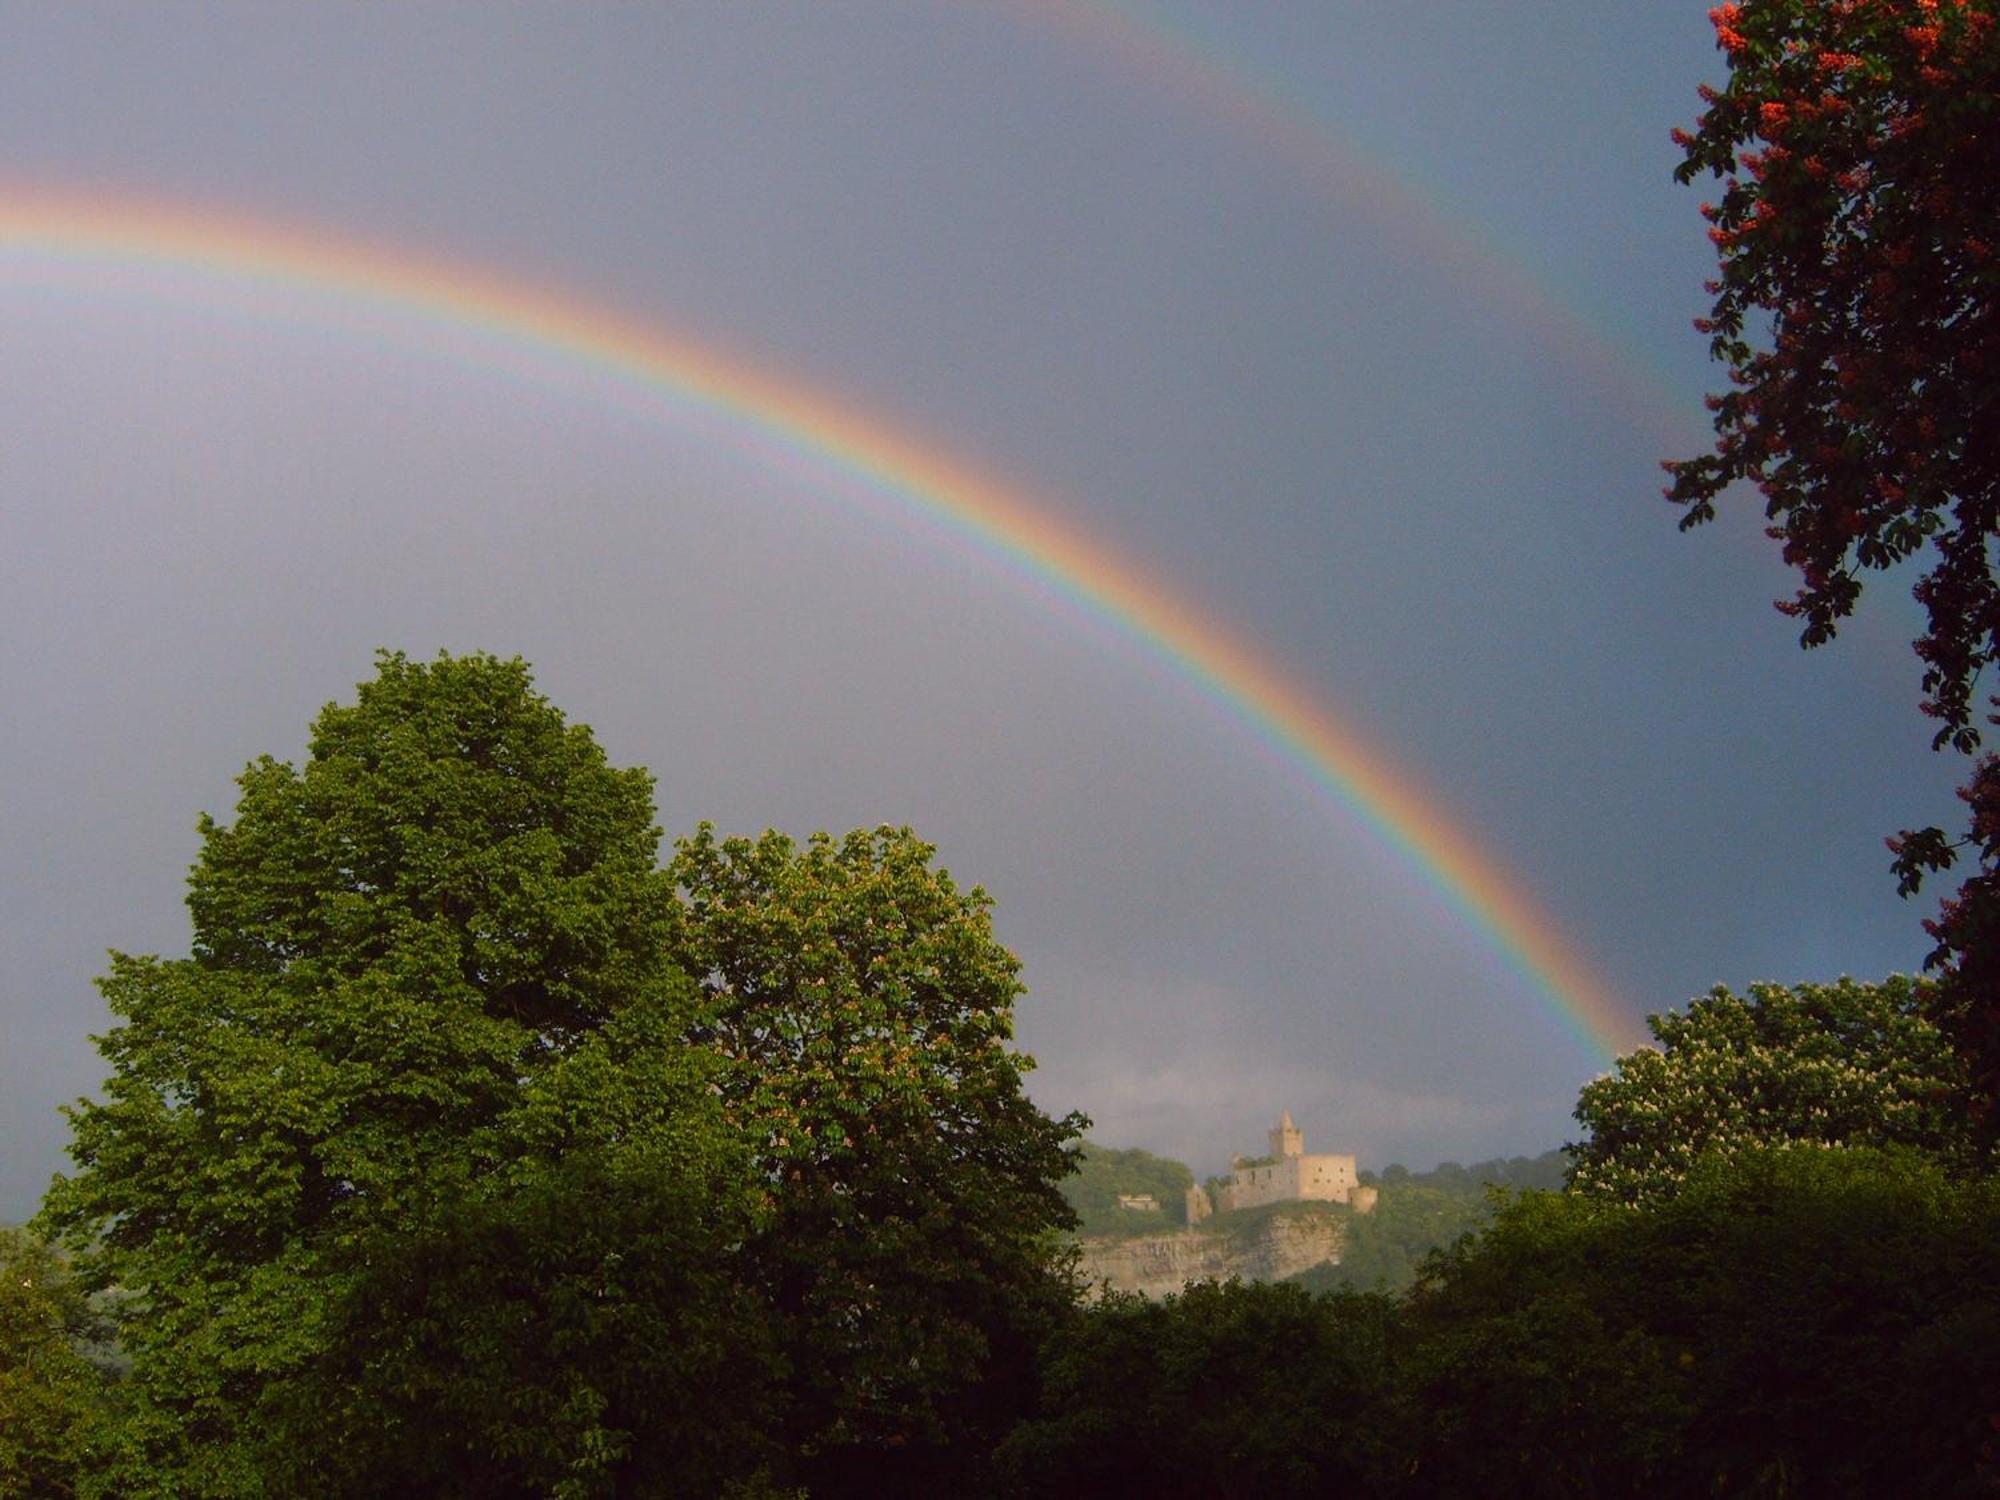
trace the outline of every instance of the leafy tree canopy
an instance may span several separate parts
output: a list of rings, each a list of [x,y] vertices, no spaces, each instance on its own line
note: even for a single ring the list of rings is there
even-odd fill
[[[1524,1193],[1503,1206],[1491,1228],[1428,1265],[1398,1333],[1408,1351],[1389,1421],[1401,1473],[1382,1488],[1395,1495],[1533,1494],[1550,1496],[1988,1494],[2000,1471],[1990,1418],[2000,1394],[2000,1197],[1991,1178],[1952,1180],[1934,1160],[1912,1152],[1797,1145],[1705,1158],[1674,1197],[1633,1207],[1596,1194]]]
[[[69,1500],[92,1465],[93,1450],[100,1442],[110,1382],[80,1351],[102,1336],[102,1326],[60,1253],[24,1229],[0,1227],[0,1493],[23,1500]]]
[[[1391,1387],[1394,1308],[1386,1298],[1344,1295],[1315,1297],[1291,1285],[1246,1285],[1202,1283],[1156,1303],[1132,1294],[1113,1294],[1067,1322],[1048,1347],[1041,1410],[1008,1437],[999,1464],[1017,1494],[1056,1497],[1139,1495],[1174,1497],[1250,1495],[1277,1497],[1374,1493],[1364,1479],[1374,1465],[1379,1403]]]
[[[772,1218],[746,1251],[780,1316],[793,1373],[793,1445],[820,1460],[809,1473],[813,1494],[949,1487],[957,1481],[921,1467],[979,1456],[1027,1395],[1036,1340],[1073,1294],[1059,1233],[1074,1223],[1056,1184],[1070,1169],[1084,1118],[1049,1119],[1026,1097],[1022,1077],[1033,1061],[1010,1046],[1019,963],[993,936],[988,895],[960,889],[909,829],[883,828],[796,843],[782,834],[720,840],[707,825],[678,845],[668,873],[682,894],[671,951],[703,987],[697,1035],[721,1056],[720,1097],[772,1194]]]
[[[1683,182],[1705,171],[1725,181],[1721,201],[1704,207],[1722,263],[1713,312],[1703,325],[1737,389],[1711,400],[1720,441],[1714,453],[1673,466],[1672,498],[1688,507],[1687,525],[1711,518],[1720,491],[1739,478],[1755,483],[1802,586],[1788,610],[1804,620],[1808,644],[1830,638],[1859,595],[1858,569],[1891,567],[1937,537],[1939,553],[1918,592],[1931,614],[1925,685],[1948,736],[1966,741],[1974,677],[2000,641],[2000,590],[1987,564],[1987,542],[2000,518],[2000,454],[1992,437],[2000,350],[2000,55],[1990,0],[1744,0],[1710,12],[1731,73],[1725,90],[1703,89],[1707,109],[1693,133],[1681,132]]]
[[[1730,71],[1726,88],[1701,90],[1707,107],[1693,132],[1679,132],[1682,182],[1705,172],[1724,181],[1720,200],[1703,206],[1721,262],[1711,315],[1699,322],[1733,387],[1710,401],[1718,440],[1712,453],[1667,465],[1685,526],[1709,520],[1727,487],[1748,480],[1762,493],[1769,529],[1802,582],[1780,609],[1802,620],[1804,645],[1829,641],[1860,595],[1863,575],[1921,557],[1923,711],[1939,722],[1934,744],[1975,752],[1989,707],[1976,701],[1983,669],[2000,657],[2000,581],[1992,563],[2000,526],[2000,39],[1994,0],[1742,0],[1709,12]],[[2000,1097],[2000,766],[1989,756],[1965,787],[1971,835],[1955,844],[1937,827],[1905,833],[1891,843],[1905,895],[1970,843],[1980,867],[1932,923],[1933,963],[1946,971],[1940,1005],[1988,1102]]]
[[[508,1204],[561,1201],[584,1162],[614,1182],[647,1174],[689,1214],[674,1251],[739,1239],[756,1208],[714,1102],[705,1055],[682,1044],[694,995],[667,955],[672,891],[658,865],[649,776],[611,767],[591,735],[534,693],[525,665],[478,655],[419,663],[388,653],[353,704],[321,712],[302,769],[265,757],[247,767],[234,823],[201,820],[202,851],[191,876],[192,956],[175,960],[117,955],[101,988],[121,1023],[99,1042],[113,1069],[102,1099],[73,1108],[75,1174],[53,1185],[42,1219],[74,1249],[87,1286],[126,1288],[120,1320],[134,1397],[108,1487],[118,1494],[237,1495],[297,1489],[285,1476],[343,1416],[371,1413],[389,1434],[483,1409],[494,1423],[545,1391],[560,1409],[516,1426],[480,1493],[553,1492],[542,1478],[561,1471],[573,1494],[601,1493],[635,1463],[630,1390],[600,1382],[605,1344],[684,1343],[696,1371],[715,1356],[690,1331],[714,1320],[710,1282],[640,1264],[593,1281],[603,1250],[580,1212],[528,1228],[512,1224]],[[492,1245],[509,1233],[529,1235],[543,1264],[487,1273]],[[370,1322],[384,1304],[413,1317],[409,1338],[443,1357],[409,1380],[403,1325]],[[728,1401],[698,1384],[678,1420],[728,1426]],[[580,1285],[600,1285],[606,1308],[574,1301]],[[557,1330],[528,1357],[524,1327]],[[504,1287],[506,1310],[464,1298]],[[422,1274],[385,1288],[388,1266]]]
[[[1922,1004],[1921,987],[1898,975],[1878,984],[1753,985],[1746,1000],[1721,987],[1686,1008],[1647,1018],[1658,1045],[1620,1057],[1613,1072],[1583,1088],[1575,1114],[1589,1135],[1573,1148],[1572,1185],[1582,1193],[1632,1202],[1672,1197],[1701,1157],[1797,1143],[1829,1146],[1902,1145],[1949,1159],[1968,1150],[1968,1098],[1963,1067]]]

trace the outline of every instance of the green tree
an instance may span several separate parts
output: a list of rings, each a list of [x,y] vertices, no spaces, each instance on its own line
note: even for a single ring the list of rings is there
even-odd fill
[[[733,1246],[718,1243],[716,1206],[741,1188],[683,1150],[578,1151],[534,1171],[510,1171],[499,1185],[415,1233],[383,1234],[356,1244],[341,1261],[345,1292],[321,1356],[265,1403],[286,1443],[268,1455],[273,1492],[329,1500],[362,1494],[586,1497],[742,1493],[788,1467],[780,1443],[782,1374],[769,1317],[752,1290],[734,1280]]]
[[[1963,1065],[1926,1011],[1919,986],[1897,975],[1879,984],[1753,985],[1746,1000],[1721,987],[1686,1008],[1647,1018],[1659,1048],[1645,1047],[1618,1059],[1614,1072],[1584,1087],[1575,1113],[1589,1135],[1572,1148],[1571,1185],[1580,1192],[1632,1202],[1672,1197],[1701,1157],[1793,1143],[1831,1146],[1902,1145],[1947,1158],[1968,1152],[1968,1095]]]
[[[93,1466],[109,1385],[102,1371],[85,1357],[84,1349],[101,1334],[101,1323],[59,1253],[25,1230],[0,1226],[0,1493],[21,1500],[69,1500]]]
[[[321,712],[302,769],[265,756],[244,770],[234,824],[201,820],[202,850],[190,878],[193,948],[185,960],[116,955],[101,988],[120,1023],[98,1042],[113,1068],[102,1099],[73,1107],[75,1173],[53,1184],[42,1219],[72,1246],[88,1287],[121,1287],[120,1337],[134,1364],[113,1493],[200,1496],[285,1492],[346,1417],[378,1415],[393,1432],[438,1419],[512,1436],[468,1489],[439,1482],[435,1493],[604,1493],[642,1466],[631,1391],[606,1374],[606,1348],[685,1341],[690,1375],[731,1366],[694,1336],[719,1317],[717,1279],[690,1271],[690,1259],[741,1237],[757,1204],[722,1123],[702,1053],[681,1045],[693,994],[668,957],[672,889],[659,869],[649,776],[610,766],[592,736],[537,695],[520,660],[385,655],[353,704]],[[606,1275],[612,1251],[582,1212],[523,1226],[518,1206],[572,1203],[594,1174],[608,1184],[658,1174],[649,1202],[672,1202],[689,1222],[636,1248],[640,1262]],[[696,1379],[676,1420],[727,1426],[727,1393]],[[425,1494],[421,1453],[408,1485],[374,1474],[378,1489]],[[409,1332],[367,1322],[383,1308],[414,1319]],[[577,1303],[584,1285],[597,1285],[616,1315]],[[556,1409],[529,1405],[539,1383]]]
[[[361,1233],[328,1256],[340,1292],[320,1353],[268,1403],[287,1442],[270,1452],[276,1490],[299,1497],[368,1494],[646,1496],[716,1493],[781,1474],[782,1371],[769,1312],[740,1274],[738,1253],[763,1198],[708,1086],[713,1072],[685,1043],[686,1006],[633,1002],[533,1083],[506,1123],[513,1155],[489,1178],[422,1222]]]
[[[1350,1289],[1399,1293],[1411,1286],[1427,1256],[1486,1224],[1493,1210],[1485,1191],[1454,1192],[1414,1182],[1383,1185],[1371,1212],[1348,1216],[1339,1261],[1309,1270],[1292,1279],[1312,1290]]]
[[[1030,1496],[1071,1497],[1248,1495],[1295,1498],[1375,1492],[1368,1477],[1383,1468],[1378,1410],[1391,1388],[1397,1312],[1388,1298],[1344,1293],[1315,1297],[1292,1285],[1197,1284],[1159,1302],[1116,1293],[1067,1320],[1045,1350],[1045,1389],[1039,1412],[1008,1436],[999,1463],[1011,1492]]]
[[[1954,1179],[1918,1153],[1798,1145],[1705,1158],[1674,1197],[1638,1206],[1586,1194],[1524,1193],[1501,1208],[1492,1228],[1432,1261],[1406,1307],[1395,1413],[1386,1420],[1402,1470],[1387,1492],[1408,1496],[1989,1495],[2000,1475],[1992,1418],[2000,1398],[2000,1193],[1991,1179]]]
[[[722,1057],[721,1098],[772,1191],[772,1218],[745,1252],[773,1303],[793,1372],[793,1446],[809,1455],[813,1494],[945,1488],[954,1465],[983,1451],[1029,1397],[1035,1343],[1074,1294],[1059,1233],[1074,1222],[1056,1184],[1070,1170],[1083,1118],[1049,1119],[1025,1095],[1022,1076],[1033,1062],[1010,1046],[1019,963],[994,937],[985,892],[961,891],[910,831],[887,828],[795,843],[781,834],[719,840],[707,825],[679,844],[669,872],[684,895],[672,950],[706,996],[697,1035]]]
[[[1706,172],[1724,181],[1720,202],[1702,205],[1721,261],[1711,316],[1699,321],[1733,388],[1709,401],[1718,438],[1713,452],[1668,466],[1685,527],[1709,520],[1729,486],[1750,482],[1801,586],[1779,607],[1802,621],[1805,646],[1827,642],[1858,601],[1864,574],[1923,558],[1915,593],[1928,618],[1919,641],[1924,712],[1939,721],[1934,744],[1972,754],[1981,742],[1980,674],[2000,656],[2000,580],[1992,563],[2000,528],[2000,41],[1994,0],[1746,0],[1710,11],[1730,72],[1725,90],[1702,89],[1706,108],[1694,132],[1675,132],[1685,154],[1681,182]],[[1967,784],[1971,837],[1956,845],[1937,827],[1906,833],[1892,844],[1905,894],[1972,844],[1980,867],[1930,926],[1944,976],[1940,1004],[1988,1102],[2000,1098],[2000,764],[1988,757]]]
[[[1678,1493],[1661,1478],[1691,1416],[1690,1380],[1645,1320],[1634,1316],[1624,1294],[1641,1289],[1629,1264],[1603,1262],[1626,1244],[1618,1234],[1635,1216],[1621,1205],[1549,1193],[1525,1193],[1505,1202],[1485,1233],[1461,1239],[1428,1262],[1405,1303],[1396,1396],[1383,1420],[1403,1470],[1389,1492],[1414,1497],[1488,1495],[1574,1497]]]

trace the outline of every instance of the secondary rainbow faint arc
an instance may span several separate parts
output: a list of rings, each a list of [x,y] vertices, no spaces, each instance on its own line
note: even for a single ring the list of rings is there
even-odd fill
[[[1320,114],[1299,87],[1156,4],[1119,0],[1023,0],[1023,9],[1050,30],[1117,59],[1116,65],[1240,133],[1329,191],[1346,211],[1374,215],[1400,241],[1446,273],[1464,280],[1463,295],[1506,307],[1565,356],[1628,394],[1635,411],[1671,447],[1705,441],[1707,426],[1698,403],[1683,396],[1663,370],[1516,253],[1502,247],[1490,229],[1470,220],[1378,150],[1371,150]]]
[[[436,260],[326,232],[121,197],[0,189],[0,251],[7,259],[187,270],[225,283],[285,288],[481,335],[549,361],[575,361],[691,408],[722,414],[765,443],[830,465],[899,500],[907,512],[966,535],[1019,571],[1051,584],[1159,655],[1362,818],[1545,995],[1585,1042],[1611,1056],[1636,1044],[1637,1028],[1579,950],[1514,882],[1337,716],[1292,682],[1262,653],[1033,501],[828,396],[617,314],[459,262]]]

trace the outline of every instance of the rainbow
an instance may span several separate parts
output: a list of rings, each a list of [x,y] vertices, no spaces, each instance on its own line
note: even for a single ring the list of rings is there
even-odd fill
[[[488,340],[506,359],[596,372],[656,405],[729,423],[774,457],[790,456],[853,479],[899,506],[906,517],[964,538],[1014,571],[1069,598],[1161,659],[1363,820],[1550,1002],[1587,1046],[1610,1057],[1641,1040],[1634,1018],[1509,872],[1480,852],[1423,792],[1256,649],[1033,500],[833,399],[631,319],[455,261],[434,260],[342,236],[126,197],[0,186],[0,282],[50,267],[106,277],[130,270],[187,274],[231,291],[273,290],[329,300],[367,324],[428,325]]]
[[[1349,141],[1296,84],[1241,56],[1190,18],[1131,0],[1032,0],[1024,8],[1042,28],[1108,58],[1155,93],[1213,120],[1277,160],[1287,162],[1303,184],[1338,203],[1344,217],[1368,217],[1423,257],[1470,301],[1505,307],[1572,366],[1588,372],[1600,398],[1618,396],[1627,419],[1645,427],[1666,451],[1706,444],[1709,427],[1699,404],[1632,339],[1612,332],[1605,314],[1580,310],[1574,298],[1435,193],[1420,189],[1416,172],[1402,171]]]

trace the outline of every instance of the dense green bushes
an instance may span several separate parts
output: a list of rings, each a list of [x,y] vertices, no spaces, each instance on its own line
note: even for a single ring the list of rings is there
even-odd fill
[[[1406,1312],[1413,1353],[1403,1379],[1407,1411],[1422,1414],[1408,1434],[1421,1494],[1520,1491],[1544,1484],[1546,1493],[1969,1494],[1993,1480],[1990,1419],[2000,1402],[2000,1195],[1992,1181],[1951,1182],[1937,1166],[1911,1154],[1769,1147],[1701,1164],[1675,1199],[1639,1210],[1572,1195],[1527,1195],[1504,1211],[1488,1233],[1440,1258],[1420,1284]]]
[[[1577,1193],[1525,1192],[1503,1203],[1489,1228],[1432,1259],[1409,1295],[1204,1283],[1160,1302],[1115,1295],[1062,1316],[1039,1348],[1036,1397],[995,1451],[929,1452],[873,1463],[852,1454],[836,1485],[899,1477],[907,1492],[1038,1496],[1358,1495],[1407,1500],[1452,1496],[1973,1496],[2000,1490],[2000,1185],[1897,1150],[1772,1147],[1705,1160],[1672,1199],[1637,1207]],[[339,1346],[326,1383],[292,1386],[294,1468],[272,1493],[502,1494],[711,1492],[798,1465],[772,1445],[775,1340],[760,1308],[697,1280],[717,1259],[687,1242],[674,1206],[580,1168],[440,1240],[409,1242],[381,1263],[357,1323],[392,1343],[393,1381],[369,1340]],[[69,1337],[87,1333],[78,1299],[62,1290],[4,1304],[8,1359],[0,1365],[0,1459],[10,1495],[65,1496],[91,1469],[112,1384],[76,1356]],[[690,1430],[687,1410],[718,1411],[725,1397],[741,1403],[722,1427]],[[51,1264],[47,1252],[15,1238],[11,1266]],[[574,1458],[601,1453],[603,1485]]]
[[[1207,1283],[1159,1303],[1115,1294],[1078,1315],[1045,1353],[1042,1414],[1012,1433],[999,1456],[1003,1475],[1022,1494],[1053,1496],[1146,1494],[1166,1500],[1223,1494],[1299,1497],[1345,1492],[1379,1465],[1368,1417],[1389,1395],[1395,1306],[1382,1296],[1312,1295],[1297,1287]]]
[[[1384,1497],[1987,1494],[2000,1482],[2000,1185],[1951,1179],[1935,1164],[1910,1154],[1801,1148],[1753,1151],[1703,1164],[1674,1200],[1641,1209],[1574,1194],[1528,1192],[1503,1205],[1490,1229],[1433,1260],[1408,1299],[1284,1286],[1201,1286],[1157,1305],[1117,1297],[1079,1313],[1047,1352],[1042,1413],[1011,1436],[1001,1456],[1018,1493],[1030,1495],[1360,1494]]]

